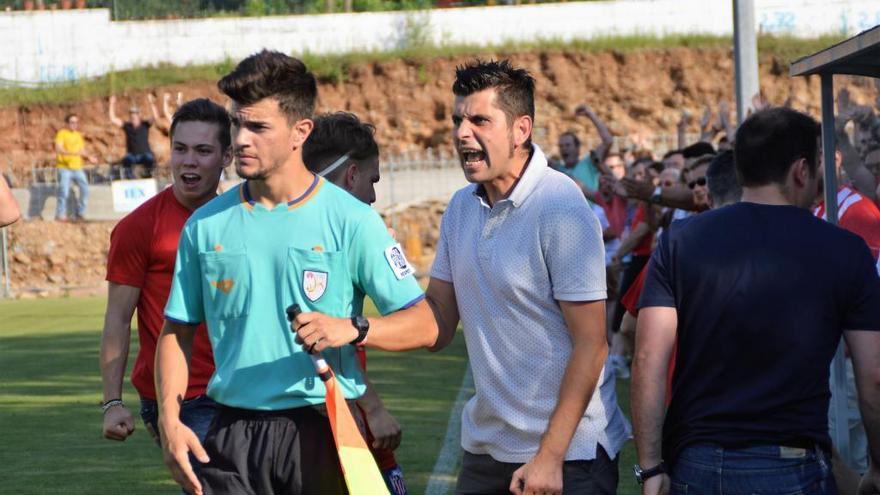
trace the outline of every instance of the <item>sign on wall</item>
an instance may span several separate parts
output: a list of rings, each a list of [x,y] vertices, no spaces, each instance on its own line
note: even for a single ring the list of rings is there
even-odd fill
[[[157,183],[155,179],[140,179],[136,180],[127,180],[113,181],[111,185],[114,212],[129,212],[133,210],[149,199],[157,194]]]

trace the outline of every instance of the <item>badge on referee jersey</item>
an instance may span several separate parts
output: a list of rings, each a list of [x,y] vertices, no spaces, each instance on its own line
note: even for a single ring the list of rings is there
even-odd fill
[[[321,298],[325,292],[328,278],[328,273],[324,272],[305,270],[303,273],[303,287],[305,294],[310,301],[314,302]]]
[[[407,260],[399,243],[391,246],[385,250],[385,256],[397,279],[400,280],[409,275],[413,274],[414,270]]]

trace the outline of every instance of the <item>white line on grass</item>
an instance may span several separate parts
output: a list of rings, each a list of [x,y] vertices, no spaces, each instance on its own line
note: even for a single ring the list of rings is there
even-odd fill
[[[462,410],[467,400],[473,393],[473,376],[468,363],[454,406],[451,411],[447,429],[441,450],[430,477],[424,495],[445,495],[452,492],[455,486],[457,470],[461,453],[460,440],[461,418]]]

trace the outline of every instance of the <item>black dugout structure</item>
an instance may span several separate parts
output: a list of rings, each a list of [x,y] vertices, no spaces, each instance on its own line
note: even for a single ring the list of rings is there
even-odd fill
[[[828,221],[834,224],[838,224],[838,211],[837,194],[838,184],[835,167],[835,126],[833,84],[834,74],[880,78],[880,25],[875,27],[814,54],[802,58],[792,63],[790,69],[790,76],[804,76],[819,75],[821,80],[822,145],[823,145],[825,207]],[[849,410],[847,401],[846,364],[842,345],[840,345],[832,365],[831,384],[832,397],[831,408],[835,411],[837,418],[835,430],[830,432],[834,445],[844,458],[850,458],[850,444],[848,418],[859,413]]]

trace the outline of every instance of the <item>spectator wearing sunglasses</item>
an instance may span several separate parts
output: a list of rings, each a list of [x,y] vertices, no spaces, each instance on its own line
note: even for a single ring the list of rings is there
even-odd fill
[[[706,175],[709,165],[715,156],[714,154],[710,154],[697,159],[688,170],[686,177],[687,184],[692,193],[694,205],[699,212],[710,208],[709,199],[709,191],[707,183]]]

